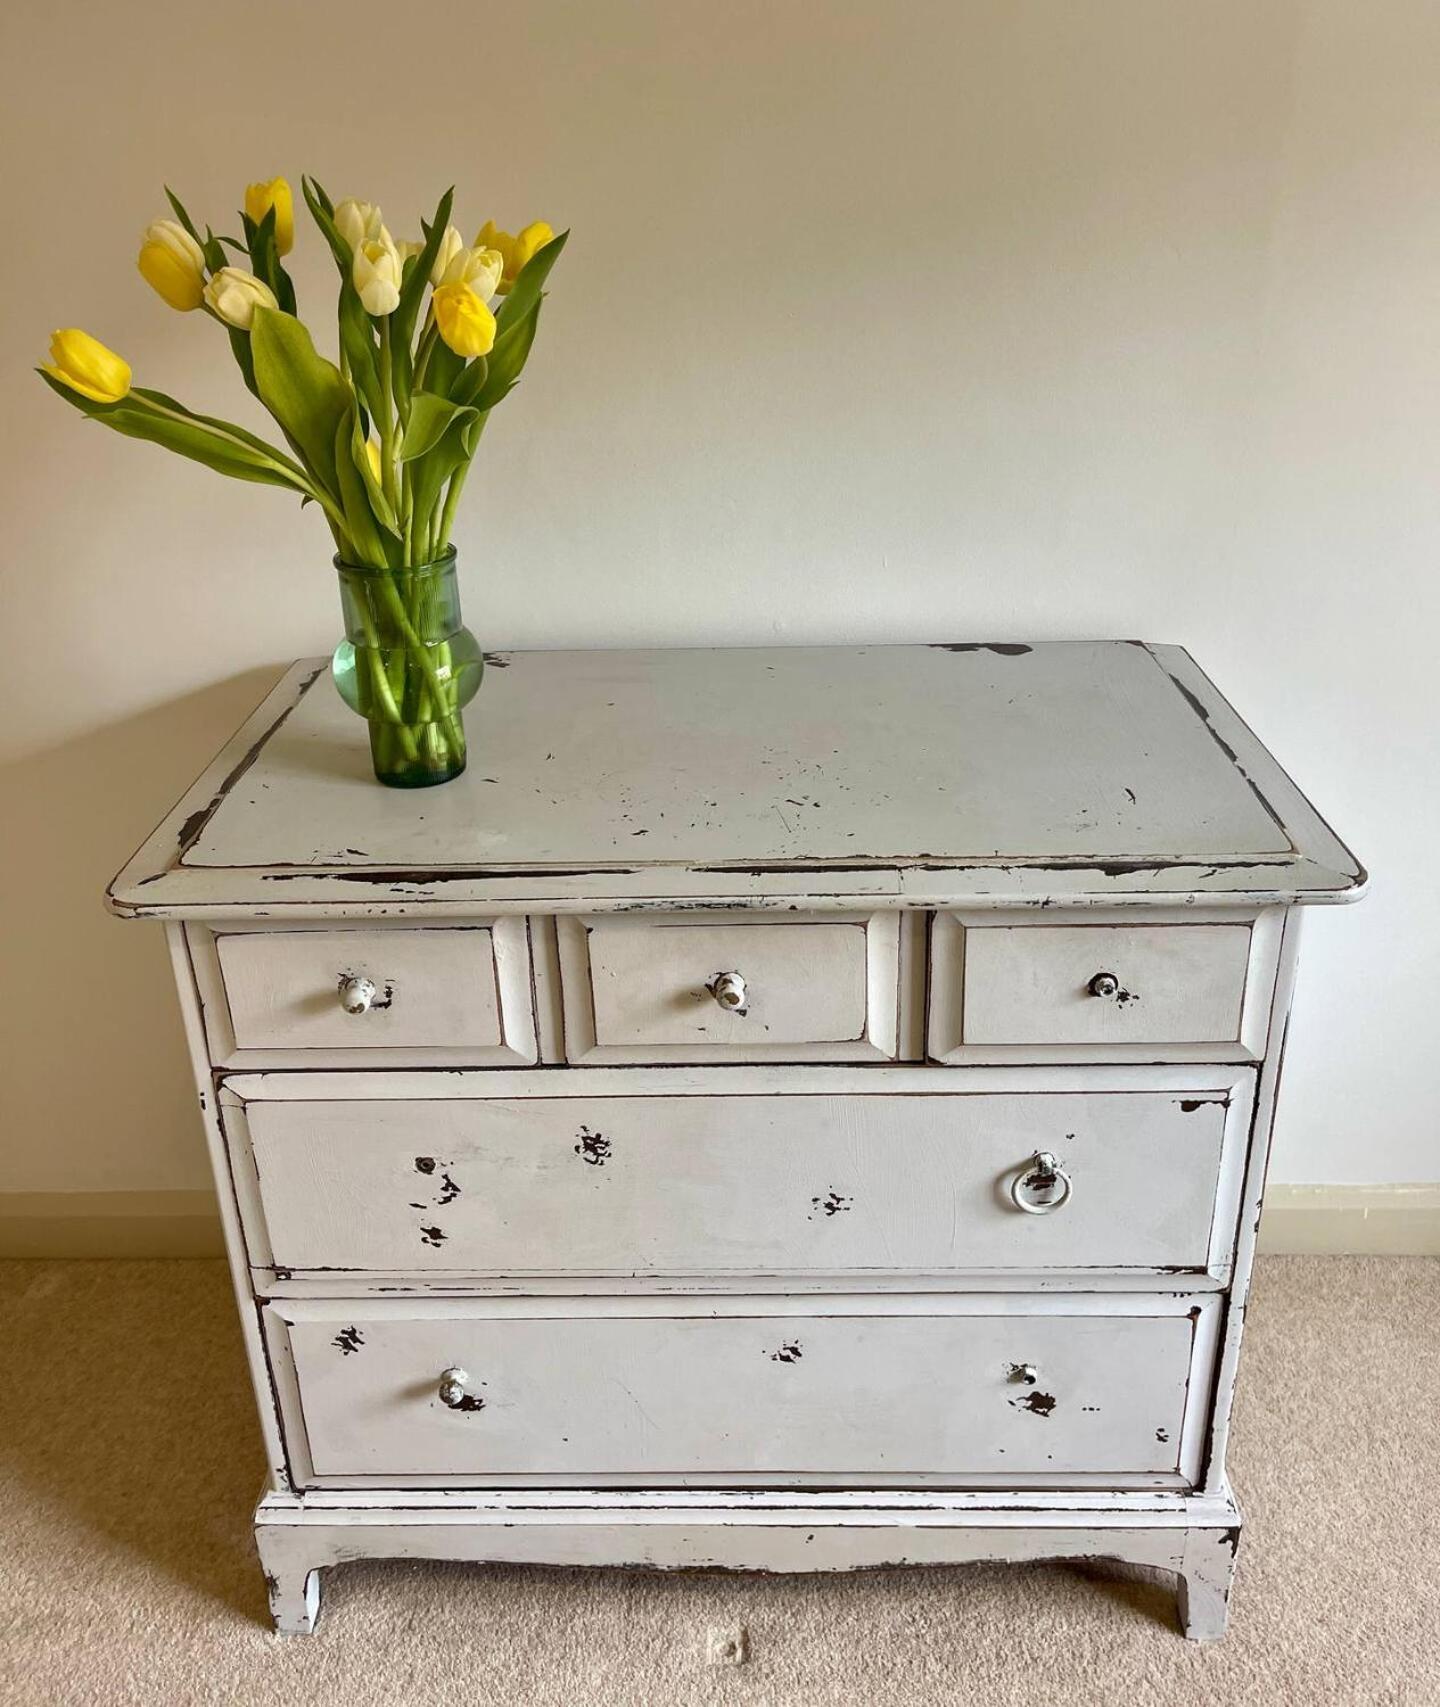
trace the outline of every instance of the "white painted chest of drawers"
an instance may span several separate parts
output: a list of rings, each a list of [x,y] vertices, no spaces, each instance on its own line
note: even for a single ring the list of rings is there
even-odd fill
[[[807,1570],[978,1559],[1113,1557],[1174,1570],[1187,1634],[1220,1634],[1241,1520],[1225,1474],[1226,1435],[1293,976],[1299,903],[1353,899],[1365,880],[1353,859],[1184,651],[1120,643],[513,654],[497,659],[475,710],[469,773],[446,788],[405,794],[374,785],[358,729],[314,663],[292,670],[114,883],[114,909],[167,922],[270,1463],[256,1530],[279,1629],[312,1628],[322,1566],[366,1556]]]

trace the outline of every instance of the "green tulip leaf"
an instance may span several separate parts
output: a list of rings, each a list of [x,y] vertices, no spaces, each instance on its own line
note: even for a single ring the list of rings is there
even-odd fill
[[[366,451],[367,427],[362,417],[363,411],[356,411],[353,420],[349,453],[363,481],[372,511],[380,525],[398,541],[403,535],[393,507],[373,469]]]
[[[302,188],[307,205],[317,226],[327,241],[342,278],[349,281],[353,257],[351,248],[335,227],[330,200],[318,183],[308,178],[302,178]]]
[[[190,410],[173,398],[152,388],[133,387],[130,396],[139,398],[175,413],[241,443],[292,472],[297,479],[303,481],[307,479],[303,468],[278,447],[246,429],[228,421],[199,414]]]
[[[559,234],[537,252],[521,270],[496,314],[498,328],[497,343],[511,328],[519,325],[539,302],[545,281],[567,242],[569,234],[568,230]]]
[[[340,342],[355,386],[364,400],[372,417],[380,414],[381,389],[375,340],[375,323],[367,313],[349,277],[345,275],[341,284],[339,304],[339,320]]]
[[[337,424],[332,458],[337,472],[340,504],[344,514],[346,531],[361,564],[383,566],[402,555],[396,541],[389,552],[371,505],[366,481],[356,463],[364,460],[363,444],[359,441],[353,407],[346,410]]]
[[[335,447],[337,431],[353,404],[353,392],[336,366],[316,353],[310,334],[301,322],[285,312],[258,305],[254,311],[250,340],[259,395],[286,434],[313,478],[333,497],[340,498]]]
[[[402,462],[414,461],[432,451],[458,417],[472,415],[474,411],[423,389],[413,395],[410,416],[401,445],[399,455]]]
[[[157,444],[235,479],[285,487],[305,494],[310,484],[298,466],[266,442],[226,423],[195,415],[162,394],[137,388],[116,403],[102,404],[84,396],[40,369],[50,388],[85,414],[124,435]]]
[[[201,242],[199,234],[186,209],[177,196],[166,185],[165,193],[178,221],[187,233],[197,244]]]
[[[390,317],[389,334],[392,341],[392,351],[410,351],[420,303],[450,218],[454,192],[452,186],[440,199],[433,222],[425,229],[425,246],[414,260],[413,267],[407,266],[403,272],[399,304]]]
[[[483,356],[462,365],[447,389],[447,393],[454,403],[474,406],[475,399],[485,384],[489,366],[487,358]]]
[[[233,327],[225,326],[233,356],[240,370],[247,389],[258,398],[260,394],[255,377],[250,334]]]
[[[478,412],[486,412],[504,399],[517,383],[534,342],[543,298],[536,297],[526,317],[508,326],[505,336],[498,339],[488,359],[488,368],[483,382],[471,401]]]
[[[296,302],[293,284],[282,265],[275,236],[276,210],[273,204],[258,223],[245,214],[240,214],[252,272],[272,290],[283,312],[294,314]]]
[[[429,451],[411,464],[411,490],[417,531],[427,529],[446,482],[468,463],[473,452],[474,439],[467,440],[467,429],[473,429],[476,436],[484,420],[469,409],[455,412],[449,425]]]
[[[456,386],[467,370],[466,359],[456,353],[436,335],[423,374],[425,389],[451,397],[452,401],[465,403],[470,400],[456,395]]]

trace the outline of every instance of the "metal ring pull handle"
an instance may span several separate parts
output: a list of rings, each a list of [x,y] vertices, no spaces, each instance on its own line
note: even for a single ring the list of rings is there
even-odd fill
[[[748,1007],[748,991],[745,979],[737,970],[718,974],[707,987],[710,993],[719,1006],[729,1012],[744,1014]]]
[[[1073,1182],[1052,1152],[1037,1152],[1028,1166],[1013,1176],[1010,1185],[1010,1195],[1017,1209],[1028,1214],[1047,1214],[1061,1208],[1072,1196]]]
[[[442,1403],[453,1409],[461,1407],[466,1397],[466,1386],[469,1380],[469,1375],[463,1368],[453,1366],[444,1370],[440,1378],[438,1396]]]
[[[365,1014],[371,1007],[377,994],[377,987],[368,977],[357,975],[346,975],[341,978],[339,984],[339,999],[344,1012],[354,1015]]]

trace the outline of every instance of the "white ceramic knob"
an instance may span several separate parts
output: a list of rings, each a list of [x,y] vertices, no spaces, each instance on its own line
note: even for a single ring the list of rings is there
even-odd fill
[[[371,1007],[377,993],[376,985],[366,976],[349,975],[342,978],[339,985],[339,1000],[344,1010],[349,1014],[358,1015],[367,1012]]]
[[[466,1396],[466,1385],[469,1379],[468,1373],[464,1369],[457,1366],[453,1366],[443,1371],[439,1381],[438,1396],[442,1403],[451,1408],[458,1408]]]
[[[717,1004],[727,1011],[744,1013],[748,1005],[748,993],[745,978],[735,970],[717,975],[708,987]]]

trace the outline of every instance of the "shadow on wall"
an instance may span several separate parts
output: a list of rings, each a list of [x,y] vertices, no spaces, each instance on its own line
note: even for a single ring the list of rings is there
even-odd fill
[[[163,935],[159,926],[113,919],[104,908],[106,884],[282,672],[280,666],[247,672],[0,768],[0,788],[11,805],[11,831],[0,854],[0,939],[5,943],[5,1070],[0,1076],[0,1127],[9,1137],[0,1158],[0,1192],[194,1189],[210,1183]]]

